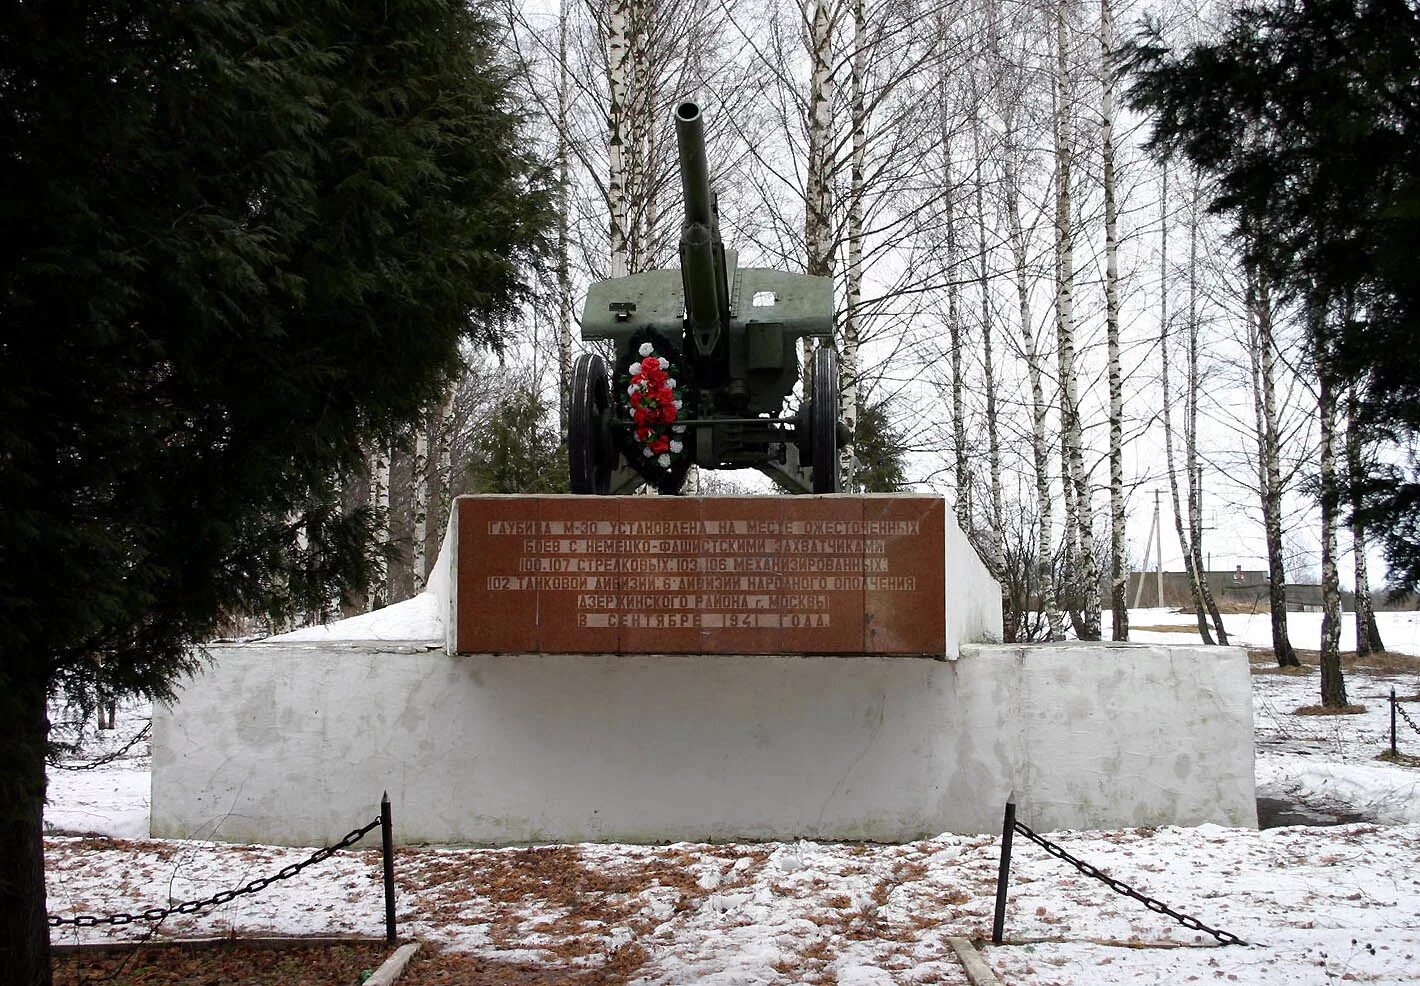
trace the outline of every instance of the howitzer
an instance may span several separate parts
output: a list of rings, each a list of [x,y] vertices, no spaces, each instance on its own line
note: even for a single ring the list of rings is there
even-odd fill
[[[838,417],[839,389],[837,355],[828,344],[815,349],[810,363],[807,398],[792,415],[783,408],[799,377],[798,340],[807,337],[831,341],[834,310],[832,278],[737,266],[736,252],[724,248],[719,229],[718,206],[710,185],[702,114],[696,102],[681,102],[674,111],[685,212],[679,246],[680,270],[653,270],[598,282],[590,286],[582,318],[582,339],[612,342],[616,355],[610,372],[599,354],[582,354],[574,365],[568,425],[572,493],[627,493],[646,482],[667,493],[679,493],[691,464],[713,469],[757,468],[790,492],[839,492],[839,447],[847,438]]]

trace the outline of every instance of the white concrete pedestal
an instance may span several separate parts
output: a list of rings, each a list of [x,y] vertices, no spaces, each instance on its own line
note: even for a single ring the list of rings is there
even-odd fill
[[[1039,830],[1203,823],[1255,826],[1251,688],[1245,653],[1238,648],[1079,644],[1041,646],[963,645],[959,661],[861,657],[508,655],[451,657],[420,644],[326,642],[217,646],[212,667],[187,686],[175,708],[154,710],[152,835],[300,845],[329,843],[375,815],[382,790],[391,793],[399,842],[502,844],[589,841],[641,842],[808,838],[900,841],[949,832],[993,832],[1012,791],[1022,820]]]

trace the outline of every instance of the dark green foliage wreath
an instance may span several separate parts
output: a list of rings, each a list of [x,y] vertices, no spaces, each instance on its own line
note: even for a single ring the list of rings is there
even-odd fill
[[[678,417],[692,416],[692,370],[680,347],[664,334],[648,327],[633,334],[629,345],[618,357],[613,374],[613,397],[617,404],[620,420],[628,426],[617,429],[618,447],[629,465],[663,494],[679,494],[694,457],[695,429],[671,424],[659,424],[638,430],[634,417],[636,412],[629,390],[633,382],[631,368],[643,359],[640,351],[643,345],[649,345],[655,356],[667,359],[671,365],[666,372],[676,381],[675,396],[682,404]],[[666,444],[680,442],[679,451],[652,449],[652,443]]]

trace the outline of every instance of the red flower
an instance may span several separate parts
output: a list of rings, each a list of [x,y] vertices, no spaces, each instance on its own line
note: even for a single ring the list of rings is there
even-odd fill
[[[652,428],[643,426],[641,427],[637,427],[635,432],[637,440],[641,442],[646,442],[652,434]]]
[[[652,451],[658,454],[669,451],[669,439],[663,435],[658,437],[649,444]]]

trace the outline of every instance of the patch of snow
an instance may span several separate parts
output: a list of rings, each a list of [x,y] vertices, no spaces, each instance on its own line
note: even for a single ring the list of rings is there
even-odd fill
[[[140,839],[148,837],[150,771],[145,767],[119,767],[93,771],[50,770],[44,819],[45,831],[69,834],[90,834],[123,839]]]
[[[370,641],[419,641],[442,642],[444,638],[444,621],[438,595],[432,590],[378,610],[320,626],[308,627],[265,638],[270,642]]]

